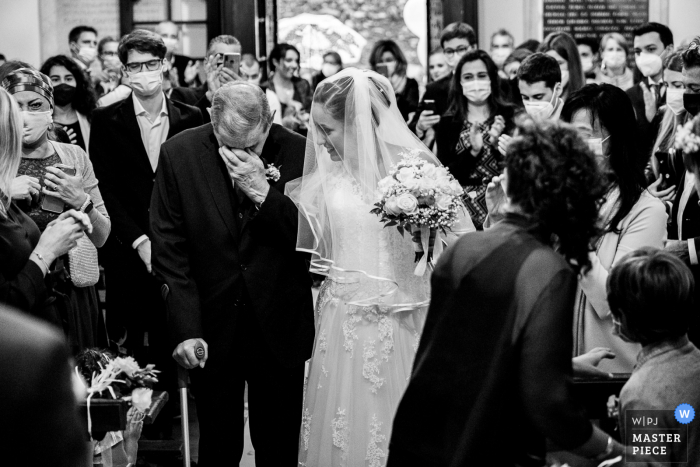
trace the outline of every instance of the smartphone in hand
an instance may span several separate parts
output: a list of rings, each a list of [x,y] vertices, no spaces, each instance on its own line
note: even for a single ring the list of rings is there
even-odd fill
[[[388,65],[383,63],[379,63],[378,65],[377,63],[377,72],[381,75],[387,78],[390,78],[389,74]]]
[[[427,99],[423,101],[423,110],[432,111],[434,116],[436,114],[435,101],[431,99]]]
[[[224,53],[224,59],[223,66],[229,69],[237,75],[239,75],[241,58],[241,53]]]
[[[668,188],[673,185],[672,174],[671,175],[672,169],[670,162],[670,153],[663,151],[657,151],[656,156],[658,164],[659,173],[662,179],[657,189],[660,191],[662,191]]]
[[[41,209],[45,211],[54,213],[58,214],[62,213],[65,209],[65,204],[61,197],[44,194],[41,204]],[[75,176],[76,172],[76,168],[61,164],[55,166],[65,173],[71,176]],[[51,189],[47,187],[47,189],[51,191],[56,191]]]

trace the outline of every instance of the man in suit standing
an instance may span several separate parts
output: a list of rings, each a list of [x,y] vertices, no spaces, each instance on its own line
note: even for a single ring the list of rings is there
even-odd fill
[[[11,309],[0,304],[0,353],[3,357],[0,366],[0,411],[4,420],[0,427],[0,438],[3,446],[2,465],[74,467],[87,467],[89,456],[87,450],[87,426],[79,419],[76,398],[72,383],[72,371],[67,347],[61,336],[48,325]]]
[[[634,53],[637,67],[644,77],[640,82],[626,91],[632,102],[635,111],[641,142],[644,157],[648,158],[658,131],[658,124],[652,123],[659,108],[664,104],[666,99],[665,84],[663,80],[663,61],[666,56],[673,52],[673,34],[667,26],[653,22],[641,25],[634,30]]]
[[[111,340],[116,341],[126,338],[124,345],[140,359],[147,359],[161,370],[167,370],[166,365],[171,366],[165,330],[165,312],[160,295],[159,285],[151,274],[151,231],[149,223],[149,209],[161,143],[182,131],[202,124],[201,112],[196,108],[167,99],[162,91],[163,70],[166,48],[160,36],[148,31],[136,30],[121,40],[118,51],[124,73],[128,73],[133,91],[127,99],[97,110],[93,114],[90,143],[90,154],[103,196],[112,221],[112,233],[101,253],[101,259],[106,271],[108,312],[107,321]],[[163,380],[168,381],[170,376],[163,374]],[[153,352],[146,356],[147,347]]]
[[[449,99],[450,83],[456,66],[463,55],[468,52],[477,48],[477,41],[475,32],[471,26],[465,23],[456,22],[448,25],[442,32],[440,41],[447,63],[453,72],[439,80],[427,85],[423,98],[412,120],[409,124],[409,128],[420,138],[423,139],[427,131],[431,129],[440,121],[440,117],[449,109]],[[426,101],[434,101],[434,111],[426,109]]]
[[[311,355],[314,338],[314,321],[310,279],[306,255],[296,251],[298,212],[294,202],[283,194],[286,183],[302,176],[306,140],[302,137],[274,123],[262,88],[246,82],[233,82],[222,87],[214,94],[211,110],[212,123],[183,133],[163,145],[151,207],[154,271],[163,280],[175,361],[190,371],[200,426],[199,463],[202,467],[237,464],[243,452],[243,390],[247,381],[251,435],[258,467],[296,467],[303,396],[304,364]]]

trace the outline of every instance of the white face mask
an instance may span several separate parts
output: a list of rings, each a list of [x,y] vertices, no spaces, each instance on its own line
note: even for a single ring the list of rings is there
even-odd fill
[[[339,66],[335,64],[327,63],[323,63],[321,70],[322,74],[326,77],[328,77],[332,76],[340,71],[340,66]]]
[[[134,90],[139,96],[146,97],[153,95],[162,88],[163,76],[163,72],[162,67],[153,71],[145,71],[130,75],[130,79],[131,85]]]
[[[566,70],[561,70],[561,72],[562,82],[561,80],[562,89],[566,88],[567,84],[568,86],[569,78],[569,71],[568,69]]]
[[[546,102],[542,101],[531,101],[533,100],[523,102],[526,112],[536,121],[543,121],[551,117],[554,112],[554,106],[552,101],[556,101],[556,90],[553,95],[551,100]]]
[[[489,79],[484,80],[472,80],[462,83],[463,95],[471,102],[477,104],[484,103],[491,94],[491,83]]]
[[[586,140],[590,150],[598,157],[603,157],[604,155],[603,148],[603,144],[606,140],[610,138],[610,135],[604,139],[600,138],[590,138]]]
[[[178,48],[179,43],[178,39],[174,38],[162,38],[165,45],[168,53],[171,53],[177,50]]]
[[[642,53],[636,57],[636,63],[639,70],[642,74],[646,77],[654,76],[660,73],[662,69],[662,60],[660,56],[652,53]]]
[[[89,64],[93,62],[97,56],[97,49],[89,46],[82,46],[79,48],[78,55],[79,57],[84,63]]]
[[[584,57],[586,58],[581,58],[581,62],[584,73],[591,71],[593,68],[593,61],[591,57]]]
[[[512,51],[512,49],[508,48],[499,48],[491,51],[491,56],[496,65],[500,68],[503,64]]]
[[[666,91],[666,102],[668,106],[673,112],[676,115],[678,115],[684,111],[683,96],[685,89],[672,88],[668,87]]]
[[[625,51],[621,50],[619,51],[610,51],[604,52],[603,56],[603,60],[606,66],[613,68],[620,68],[626,64],[626,56]]]
[[[27,145],[31,145],[39,141],[48,130],[53,121],[52,117],[53,113],[52,111],[35,112],[22,111],[23,122],[24,124],[23,143]]]

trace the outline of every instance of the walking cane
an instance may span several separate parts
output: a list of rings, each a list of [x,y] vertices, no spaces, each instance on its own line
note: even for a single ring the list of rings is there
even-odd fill
[[[180,393],[181,417],[181,421],[183,441],[184,445],[183,462],[183,467],[190,467],[190,450],[189,427],[188,398],[187,390],[188,384],[188,370],[178,364],[177,372],[178,370],[178,386]]]

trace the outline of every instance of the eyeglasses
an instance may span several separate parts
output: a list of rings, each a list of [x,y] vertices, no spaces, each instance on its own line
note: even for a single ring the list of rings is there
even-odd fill
[[[129,73],[133,73],[134,74],[143,71],[144,64],[148,71],[154,71],[159,69],[163,64],[163,59],[155,59],[144,62],[136,62],[126,63],[125,67]]]
[[[446,57],[450,57],[450,58],[456,53],[461,56],[470,50],[470,47],[462,46],[455,49],[444,49],[443,52]]]

